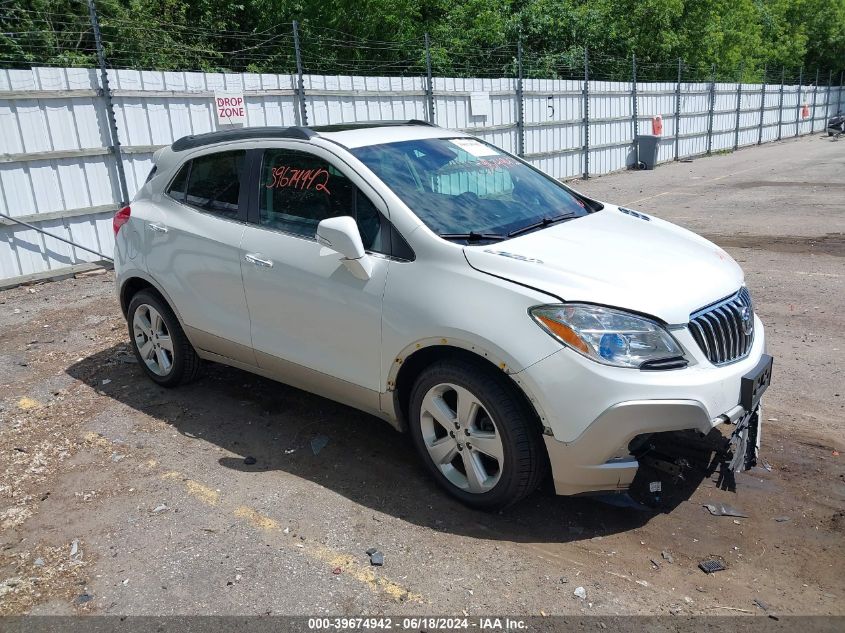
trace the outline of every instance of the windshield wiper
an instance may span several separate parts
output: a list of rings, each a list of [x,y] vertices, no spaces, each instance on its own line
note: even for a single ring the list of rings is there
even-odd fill
[[[506,236],[494,233],[483,233],[472,231],[465,233],[442,233],[438,236],[448,240],[465,240],[470,241],[493,240],[504,240]]]
[[[511,237],[531,231],[536,229],[543,228],[561,221],[571,219],[578,217],[577,214],[570,213],[568,214],[564,214],[550,218],[546,217],[543,218],[539,221],[523,227],[514,230],[508,233],[507,237]]]

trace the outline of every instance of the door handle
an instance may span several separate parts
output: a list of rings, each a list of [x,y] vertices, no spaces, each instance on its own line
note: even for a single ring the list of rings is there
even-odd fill
[[[168,228],[162,224],[152,223],[148,224],[149,229],[155,232],[162,233],[168,233]]]
[[[248,253],[244,255],[244,260],[257,266],[270,268],[273,267],[273,261],[260,256],[260,253]]]

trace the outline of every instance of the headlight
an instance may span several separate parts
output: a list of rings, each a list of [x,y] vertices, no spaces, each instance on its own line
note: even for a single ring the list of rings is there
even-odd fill
[[[643,317],[605,307],[583,304],[560,304],[540,306],[531,309],[530,313],[537,323],[556,339],[587,357],[605,364],[622,367],[639,368],[645,363],[681,356],[685,353],[668,332],[658,323]]]

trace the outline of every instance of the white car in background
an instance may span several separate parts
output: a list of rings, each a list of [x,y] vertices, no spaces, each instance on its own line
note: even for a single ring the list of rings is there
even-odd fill
[[[721,248],[686,230],[638,212],[589,199],[506,152],[466,134],[414,121],[315,128],[249,128],[185,137],[157,153],[149,179],[132,202],[115,215],[117,287],[134,349],[146,374],[159,385],[174,386],[195,378],[202,358],[241,368],[361,409],[408,431],[432,475],[447,491],[471,506],[490,509],[508,506],[533,491],[550,470],[558,494],[627,490],[638,468],[638,450],[651,435],[680,430],[707,433],[725,423],[733,433],[735,469],[752,465],[759,445],[759,400],[770,379],[772,362],[740,268]]]

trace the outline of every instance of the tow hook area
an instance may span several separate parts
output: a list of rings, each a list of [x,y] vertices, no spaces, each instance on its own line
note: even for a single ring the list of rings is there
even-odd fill
[[[629,445],[629,449],[641,465],[628,492],[632,498],[645,505],[668,512],[679,503],[690,497],[703,480],[718,474],[717,484],[722,490],[734,491],[736,487],[735,473],[752,467],[756,462],[758,441],[756,412],[734,425],[729,423],[713,429],[706,435],[693,430],[675,431],[637,436]]]

